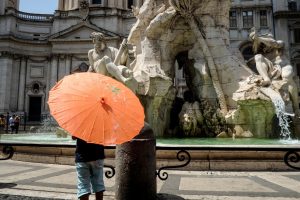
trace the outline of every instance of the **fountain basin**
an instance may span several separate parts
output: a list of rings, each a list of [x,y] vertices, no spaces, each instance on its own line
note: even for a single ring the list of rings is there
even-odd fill
[[[244,147],[248,146],[257,147],[300,147],[300,140],[281,140],[277,139],[255,138],[234,138],[236,139],[228,138],[195,138],[197,137],[189,138],[163,138],[161,137],[156,139],[158,147],[163,146],[185,147],[186,146],[198,147],[213,146],[222,146],[226,147],[235,146],[235,147],[240,146]],[[0,143],[28,144],[63,145],[65,146],[68,145],[73,146],[77,143],[73,140],[69,134],[67,137],[58,137],[54,134],[50,133],[36,133],[34,134],[0,134]]]
[[[191,162],[186,166],[177,169],[182,170],[240,170],[247,171],[252,170],[259,171],[270,170],[274,171],[279,170],[292,170],[283,161],[285,154],[290,150],[300,151],[300,145],[299,141],[289,141],[293,144],[287,144],[283,141],[278,140],[260,139],[236,139],[234,140],[226,138],[182,138],[178,139],[174,138],[169,139],[163,138],[158,138],[157,143],[156,150],[157,168],[168,166],[177,166],[183,163],[176,158],[177,154],[180,150],[185,150],[191,155]],[[56,136],[51,134],[19,134],[17,135],[1,135],[0,142],[0,146],[9,145],[13,146],[15,153],[12,159],[22,161],[74,165],[75,142],[69,136],[66,138],[56,138]],[[115,146],[105,147],[106,158],[106,164],[114,166],[115,150]]]

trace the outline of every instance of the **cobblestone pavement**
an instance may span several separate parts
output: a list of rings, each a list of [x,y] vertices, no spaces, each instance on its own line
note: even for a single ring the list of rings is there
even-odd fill
[[[157,188],[158,194],[160,200],[180,200],[184,199],[191,200],[285,200],[292,200],[300,199],[300,172],[295,171],[289,172],[245,172],[191,171],[168,171],[170,177],[165,181],[157,180]],[[76,199],[76,174],[74,166],[33,163],[9,160],[7,161],[0,161],[0,199],[4,199],[13,200],[17,199],[26,200],[55,200],[66,199],[64,200]],[[106,191],[104,200],[113,200],[114,196],[115,182],[114,178],[110,179],[105,179]]]

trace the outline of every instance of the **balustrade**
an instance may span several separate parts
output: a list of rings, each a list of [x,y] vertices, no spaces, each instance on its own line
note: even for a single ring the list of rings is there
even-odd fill
[[[52,22],[53,20],[54,15],[48,14],[40,14],[28,13],[16,10],[15,9],[15,13],[16,17],[21,19],[31,21],[48,22]]]

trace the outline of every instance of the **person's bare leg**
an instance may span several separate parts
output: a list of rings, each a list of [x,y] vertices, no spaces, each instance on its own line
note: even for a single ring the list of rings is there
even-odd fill
[[[96,197],[96,200],[103,200],[103,192],[96,192],[96,196],[95,194]]]
[[[78,199],[83,200],[89,200],[89,194],[86,194],[82,196]]]

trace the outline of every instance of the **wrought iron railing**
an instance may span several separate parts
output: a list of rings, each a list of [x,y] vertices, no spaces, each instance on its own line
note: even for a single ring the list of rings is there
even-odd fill
[[[162,180],[167,180],[168,176],[167,170],[170,170],[182,168],[188,166],[192,160],[192,156],[191,156],[190,152],[195,151],[205,151],[210,150],[208,151],[217,150],[215,151],[242,152],[252,151],[261,152],[267,151],[274,152],[284,152],[284,156],[281,160],[289,167],[296,170],[300,170],[300,147],[269,147],[245,146],[243,147],[239,146],[235,147],[229,146],[231,147],[221,146],[196,146],[198,147],[188,146],[171,147],[165,146],[157,146],[155,150],[174,151],[178,151],[177,156],[176,156],[179,163],[178,165],[166,166],[160,167],[156,172],[157,177]],[[74,148],[75,144],[68,145],[50,144],[25,144],[17,143],[11,144],[3,143],[2,144],[0,140],[0,144],[3,147],[2,152],[2,157],[0,160],[6,160],[12,158],[14,154],[14,146],[24,146],[49,147],[53,147]],[[105,165],[104,167],[109,169],[105,171],[105,176],[108,178],[112,178],[115,174],[115,167],[111,165]],[[115,146],[108,146],[104,149],[115,149]]]

